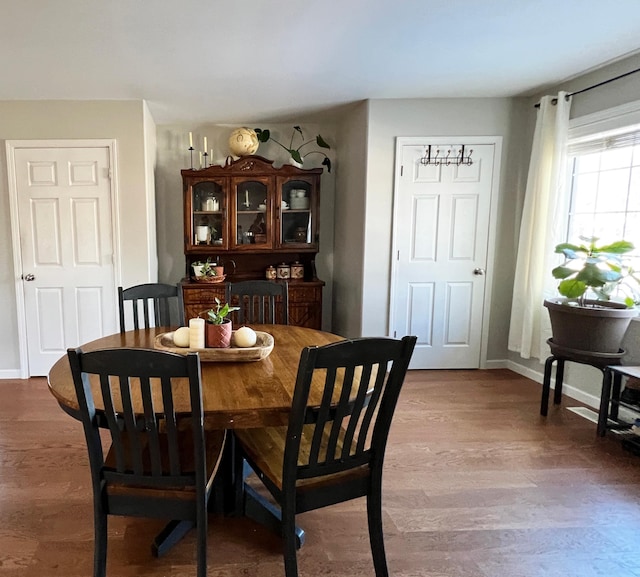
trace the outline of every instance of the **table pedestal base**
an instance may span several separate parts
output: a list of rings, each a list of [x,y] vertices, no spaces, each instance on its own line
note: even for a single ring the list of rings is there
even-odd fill
[[[210,495],[208,506],[208,511],[212,513],[220,513],[231,516],[245,516],[260,524],[280,536],[282,535],[281,510],[244,481],[253,472],[250,466],[244,460],[240,463],[235,464],[235,438],[229,434],[218,472],[214,482],[214,487]],[[162,556],[182,539],[195,526],[194,522],[171,520],[155,538],[152,544],[152,554],[157,557]],[[305,531],[296,525],[296,542],[298,550],[304,543],[305,539]],[[238,466],[238,471],[234,471],[234,466]]]
[[[259,523],[278,535],[282,536],[281,513],[279,508],[267,500],[250,486],[244,483],[243,512],[245,516]],[[295,530],[296,534],[296,545],[298,549],[304,544],[305,538],[305,531],[300,527],[296,526]]]
[[[151,546],[152,554],[156,557],[160,557],[164,555],[188,533],[191,529],[195,527],[194,523],[190,521],[184,521],[174,520],[169,522],[155,538]]]

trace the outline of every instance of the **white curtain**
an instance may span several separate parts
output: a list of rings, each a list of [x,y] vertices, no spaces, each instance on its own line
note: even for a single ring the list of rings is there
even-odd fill
[[[566,157],[570,104],[565,92],[560,92],[556,97],[546,96],[541,99],[534,135],[521,224],[516,265],[508,348],[519,353],[524,358],[534,357],[542,360],[548,356],[549,349],[546,341],[551,335],[548,313],[543,305],[544,299],[557,295],[556,283],[550,272],[557,260],[554,250],[555,245],[564,239],[567,218],[568,196],[565,185],[566,170]]]

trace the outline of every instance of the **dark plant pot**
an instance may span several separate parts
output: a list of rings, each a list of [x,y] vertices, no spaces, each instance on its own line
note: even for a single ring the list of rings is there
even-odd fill
[[[209,348],[226,348],[230,347],[232,332],[232,321],[228,319],[222,323],[218,325],[207,322],[205,328],[205,345]]]
[[[544,306],[548,309],[553,333],[553,343],[558,346],[580,351],[600,353],[618,353],[625,333],[632,318],[636,316],[638,311],[632,308],[628,308],[622,303],[608,301],[586,300],[586,307],[567,305],[567,299],[561,298],[544,300]]]

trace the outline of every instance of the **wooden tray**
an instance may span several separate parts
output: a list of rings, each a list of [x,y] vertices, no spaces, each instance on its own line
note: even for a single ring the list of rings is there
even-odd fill
[[[244,348],[236,347],[232,346],[228,348],[212,348],[196,349],[176,347],[173,342],[173,332],[163,333],[156,336],[154,340],[154,348],[184,355],[190,352],[198,352],[202,362],[248,362],[259,361],[270,355],[274,345],[274,340],[272,335],[266,332],[256,331],[257,339],[256,346]],[[232,338],[233,344],[233,335],[236,331],[233,331]]]

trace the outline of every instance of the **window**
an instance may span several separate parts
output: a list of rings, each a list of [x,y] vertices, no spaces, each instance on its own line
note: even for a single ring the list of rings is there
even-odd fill
[[[586,140],[569,141],[569,173],[570,206],[568,218],[567,241],[578,243],[580,236],[600,238],[599,245],[621,239],[632,241],[640,250],[640,127],[595,135]]]
[[[640,271],[640,126],[633,126],[625,129],[592,135],[587,139],[570,140],[568,150],[568,174],[570,199],[566,240],[574,244],[585,244],[581,237],[595,237],[599,239],[597,245],[602,246],[618,240],[631,241],[637,249],[625,262],[635,271]],[[615,300],[630,297],[637,301],[640,297],[632,284],[624,283],[612,296]]]

